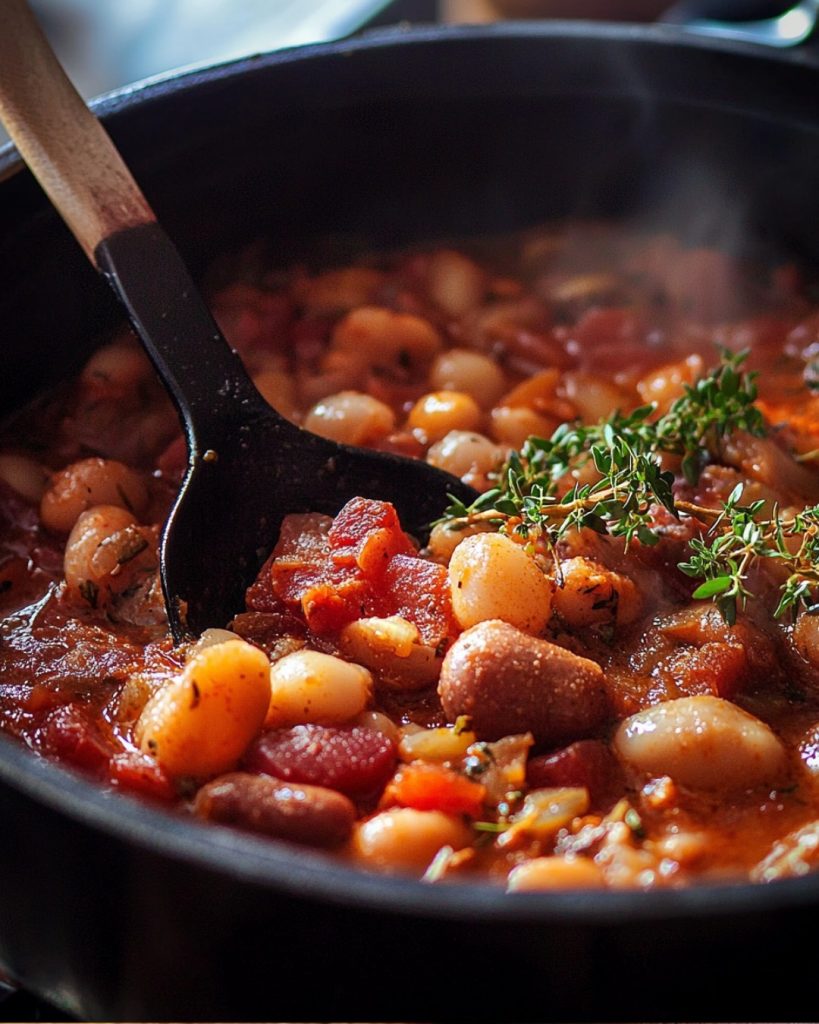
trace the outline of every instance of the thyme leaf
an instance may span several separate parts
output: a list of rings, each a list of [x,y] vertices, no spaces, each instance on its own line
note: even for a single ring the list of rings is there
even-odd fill
[[[819,612],[819,504],[786,519],[775,509],[766,517],[764,500],[742,505],[743,485],[739,484],[724,503],[712,509],[674,499],[675,474],[666,467],[668,456],[677,456],[683,477],[693,485],[706,465],[721,459],[724,440],[736,430],[764,437],[766,423],[756,404],[756,375],[742,370],[748,353],[721,350],[719,364],[702,378],[689,385],[666,413],[657,418],[655,405],[645,405],[625,415],[619,411],[597,424],[563,423],[549,438],[531,437],[509,455],[495,488],[484,493],[469,507],[454,501],[438,522],[457,530],[479,522],[521,536],[528,543],[539,541],[551,551],[569,531],[584,529],[622,539],[626,548],[636,540],[645,546],[660,542],[656,516],[658,505],[677,519],[688,515],[710,525],[706,533],[689,541],[690,558],[677,566],[684,574],[703,582],[693,591],[693,599],[712,600],[730,625],[751,595],[748,584],[750,570],[762,560],[775,559],[789,573],[781,587],[775,618],[800,611]]]

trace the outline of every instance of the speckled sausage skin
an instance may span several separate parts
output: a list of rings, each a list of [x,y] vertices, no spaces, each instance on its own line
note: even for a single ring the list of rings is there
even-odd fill
[[[537,743],[554,744],[575,740],[587,736],[606,719],[608,708],[603,672],[599,665],[544,640],[533,637],[500,620],[488,620],[465,630],[449,650],[444,660],[439,685],[439,692],[445,713],[452,722],[460,715],[470,715],[475,733],[484,740],[495,740],[509,734],[531,731]]]
[[[195,810],[199,816],[221,824],[232,825],[278,838],[320,847],[337,847],[349,837],[356,814],[354,804],[341,793],[323,787],[290,784],[264,775],[233,772],[221,776],[203,786],[196,795]]]

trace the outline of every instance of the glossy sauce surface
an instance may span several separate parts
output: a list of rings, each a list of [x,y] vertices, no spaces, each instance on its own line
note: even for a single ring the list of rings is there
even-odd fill
[[[168,635],[156,575],[156,538],[185,461],[175,416],[133,339],[125,333],[102,345],[76,381],[16,416],[5,431],[0,459],[0,726],[38,753],[95,776],[102,784],[168,804],[212,822],[335,851],[369,870],[410,873],[437,884],[484,878],[516,890],[585,887],[661,887],[750,878],[762,882],[814,870],[819,842],[819,619],[804,609],[775,618],[784,573],[774,559],[755,561],[746,573],[749,596],[730,625],[712,600],[692,597],[699,582],[678,570],[711,522],[653,506],[650,524],[658,543],[630,542],[587,529],[564,532],[555,545],[484,517],[433,530],[427,548],[405,534],[389,505],[352,501],[334,520],[309,513],[291,518],[229,629],[175,650]],[[678,503],[718,510],[741,483],[743,502],[762,501],[767,514],[795,514],[819,501],[819,399],[813,391],[819,322],[808,281],[793,266],[748,267],[723,254],[605,224],[568,224],[466,246],[434,246],[327,269],[271,270],[254,251],[213,276],[212,309],[265,396],[292,420],[335,439],[429,459],[484,491],[496,485],[508,454],[532,435],[549,438],[562,423],[593,424],[652,402],[651,423],[720,362],[720,351],[749,352],[741,373],[754,372],[765,431],[730,430],[686,478],[677,455],[660,457]],[[564,489],[600,480],[587,464],[567,470]]]

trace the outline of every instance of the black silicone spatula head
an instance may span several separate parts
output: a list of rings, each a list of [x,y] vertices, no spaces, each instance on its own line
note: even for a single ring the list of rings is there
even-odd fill
[[[177,641],[211,626],[224,626],[241,607],[243,592],[274,545],[282,519],[287,513],[313,511],[333,514],[349,499],[359,495],[393,502],[406,530],[420,534],[447,506],[450,494],[470,502],[477,495],[459,480],[420,461],[339,445],[293,426],[267,404],[254,387],[236,353],[227,345],[172,242],[163,231],[107,134],[69,82],[23,0],[2,0],[0,7],[0,115],[12,139],[95,266],[109,280],[178,409],[188,444],[187,473],[161,539],[160,570],[171,629]]]

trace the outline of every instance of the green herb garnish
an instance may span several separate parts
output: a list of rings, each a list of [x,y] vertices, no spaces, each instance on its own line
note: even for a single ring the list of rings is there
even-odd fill
[[[648,404],[626,415],[618,412],[597,424],[562,424],[549,439],[529,437],[519,452],[512,452],[500,475],[501,485],[481,495],[470,507],[454,501],[440,521],[455,530],[476,523],[490,524],[534,542],[540,541],[551,551],[568,532],[585,528],[622,539],[626,547],[636,540],[650,546],[662,539],[655,513],[659,505],[677,519],[687,515],[710,525],[705,535],[690,542],[691,558],[678,566],[687,575],[703,581],[692,597],[714,601],[730,625],[750,595],[747,585],[749,569],[761,559],[776,559],[788,572],[774,616],[819,611],[819,505],[786,519],[776,509],[765,517],[763,500],[741,505],[742,485],[738,485],[725,503],[713,509],[674,499],[675,475],[663,461],[676,455],[683,478],[694,485],[706,464],[722,460],[724,439],[737,430],[764,437],[766,430],[764,418],[754,403],[757,396],[755,374],[741,370],[748,353],[722,351],[719,365],[692,385],[685,385],[684,393],[664,415],[655,418],[656,408]],[[591,469],[596,479],[592,483],[570,482],[573,478],[589,478]]]

